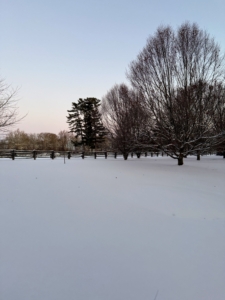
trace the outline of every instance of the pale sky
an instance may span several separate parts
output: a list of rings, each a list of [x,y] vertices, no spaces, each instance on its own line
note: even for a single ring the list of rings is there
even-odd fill
[[[61,130],[69,130],[66,121],[67,110],[71,108],[71,104],[80,98],[93,97],[100,98],[116,83],[127,82],[125,73],[130,62],[134,59],[144,46],[149,35],[153,35],[159,25],[170,25],[175,29],[185,21],[195,22],[213,36],[225,52],[225,0],[191,0],[187,1],[173,0],[115,0],[111,1],[103,0],[5,0],[0,0],[0,77],[5,79],[7,83],[19,88],[19,106],[21,115],[28,113],[27,117],[16,127],[29,133],[50,132],[57,133]]]

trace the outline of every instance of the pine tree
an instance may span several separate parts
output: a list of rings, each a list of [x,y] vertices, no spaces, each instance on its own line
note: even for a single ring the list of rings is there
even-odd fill
[[[99,111],[100,100],[94,98],[90,98],[82,99],[80,98],[77,103],[72,102],[72,109],[68,111],[69,115],[67,117],[67,122],[70,128],[70,132],[74,133],[75,137],[75,141],[73,142],[75,146],[84,145],[82,146],[87,146],[91,149],[96,149],[97,146],[103,142],[106,135],[106,131],[102,123],[101,119],[101,115]]]
[[[69,115],[67,117],[67,122],[69,125],[71,134],[72,133],[74,133],[75,139],[73,142],[74,146],[79,146],[84,144],[84,129],[82,119],[81,111],[80,107],[82,103],[82,99],[80,99],[79,98],[78,103],[73,102],[72,105],[72,109],[70,110],[68,110]]]

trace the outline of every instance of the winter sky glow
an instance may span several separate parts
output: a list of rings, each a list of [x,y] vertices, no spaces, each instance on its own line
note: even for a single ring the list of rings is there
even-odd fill
[[[225,6],[225,0],[191,0],[187,1],[171,0],[116,0],[112,1],[104,0],[40,0],[36,1],[22,0],[0,0],[0,35],[1,39],[0,56],[0,77],[6,79],[7,83],[20,87],[19,96],[20,100],[19,104],[21,115],[28,113],[27,117],[16,127],[27,132],[57,132],[68,129],[66,121],[67,110],[71,108],[71,103],[79,98],[92,97],[100,98],[116,83],[126,82],[126,70],[129,64],[144,46],[149,35],[154,33],[158,25],[170,25],[175,28],[185,21],[195,22],[199,24],[200,28],[207,30],[221,46],[222,51],[225,51],[225,40],[224,36],[225,20],[224,16]]]

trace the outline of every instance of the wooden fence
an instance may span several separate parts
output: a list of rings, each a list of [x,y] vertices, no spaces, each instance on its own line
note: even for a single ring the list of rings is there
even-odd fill
[[[106,159],[109,157],[113,157],[115,158],[123,156],[121,152],[117,151],[101,151],[87,152],[69,151],[65,151],[43,150],[28,150],[0,149],[0,158],[8,158],[13,160],[18,159],[32,159],[36,160],[38,158],[51,158],[49,159],[62,158],[66,159],[75,158],[80,158],[84,159],[89,157],[89,158],[93,157],[91,158],[97,159],[97,157],[103,157]],[[142,156],[146,157],[148,156],[152,157],[157,156],[161,156],[168,155],[162,152],[155,152],[149,151],[147,152],[130,152],[128,156],[132,158],[136,156],[138,159]],[[223,158],[225,158],[225,152],[221,153],[217,152],[217,155],[223,155]],[[209,154],[213,154],[211,153],[204,153],[204,155]]]
[[[106,159],[109,157],[114,157],[115,159],[120,156],[121,158],[122,154],[123,153],[116,151],[106,151],[84,152],[69,151],[39,150],[16,150],[12,149],[8,150],[4,149],[0,151],[0,158],[8,158],[13,160],[18,159],[32,159],[36,160],[38,158],[49,158],[54,159],[60,157],[65,159],[65,158],[69,159],[73,157],[74,158],[81,158],[83,159],[88,157],[92,157],[95,159],[98,157],[103,157]],[[142,156],[146,157],[149,156],[153,157],[154,156],[164,155],[164,153],[154,152],[138,152],[136,153],[129,153],[129,156],[133,158],[136,155],[137,158],[140,158]]]

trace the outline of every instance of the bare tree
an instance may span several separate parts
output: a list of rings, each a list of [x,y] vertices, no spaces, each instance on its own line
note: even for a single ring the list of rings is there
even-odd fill
[[[53,150],[57,149],[58,143],[57,135],[53,133],[43,132],[37,135],[37,137],[38,149],[47,150]]]
[[[213,108],[211,112],[212,118],[213,127],[215,134],[225,131],[225,85],[221,83],[216,83],[215,85],[210,88],[214,90],[213,91],[214,97]],[[221,143],[218,144],[220,145],[216,145],[216,150],[223,152],[223,156],[225,159],[225,139],[221,138]]]
[[[9,149],[28,150],[36,149],[37,150],[55,150],[64,151],[74,149],[71,141],[73,138],[72,134],[69,133],[64,130],[59,132],[59,134],[57,135],[53,133],[43,133],[35,134],[37,133],[29,134],[24,132],[18,129],[7,133],[5,138],[2,142],[3,146]]]
[[[28,135],[29,137],[29,143],[28,147],[29,151],[31,149],[37,149],[38,147],[38,134],[34,133],[32,133]]]
[[[8,131],[10,127],[14,125],[19,123],[24,117],[19,117],[17,104],[18,104],[17,94],[18,90],[13,88],[5,83],[5,81],[0,79],[0,132],[4,132]]]
[[[154,140],[158,148],[164,151],[173,158],[178,159],[178,165],[183,165],[183,158],[190,154],[194,154],[205,151],[214,145],[225,136],[224,130],[216,133],[212,131],[212,122],[209,110],[213,108],[214,95],[210,86],[214,86],[219,81],[224,82],[224,56],[220,54],[220,48],[209,34],[202,30],[195,24],[184,23],[175,33],[170,27],[159,27],[155,35],[149,38],[145,47],[140,53],[135,61],[130,64],[128,75],[132,85],[143,94],[146,107],[154,117]]]
[[[30,146],[29,135],[23,131],[20,131],[18,128],[17,130],[9,132],[6,136],[5,141],[9,149],[26,150],[30,149],[29,146]]]
[[[73,147],[73,145],[71,141],[74,139],[73,135],[64,130],[63,130],[58,133],[58,149],[61,151],[65,151],[72,147]]]
[[[144,141],[148,132],[147,128],[148,122],[148,117],[144,110],[142,106],[143,101],[141,101],[141,94],[134,91],[130,89],[124,84],[116,85],[103,97],[102,104],[102,110],[103,124],[107,129],[112,143],[112,147],[117,150],[121,151],[123,155],[125,160],[127,159],[129,152],[134,151],[140,151],[144,146]]]

